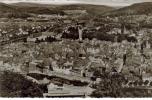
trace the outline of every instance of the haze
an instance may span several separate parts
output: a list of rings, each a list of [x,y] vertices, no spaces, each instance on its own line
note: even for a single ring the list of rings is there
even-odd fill
[[[25,2],[37,3],[52,4],[74,4],[78,3],[87,4],[94,4],[101,5],[116,6],[127,6],[135,3],[144,2],[152,2],[152,0],[2,0],[0,1],[6,3],[10,3]]]

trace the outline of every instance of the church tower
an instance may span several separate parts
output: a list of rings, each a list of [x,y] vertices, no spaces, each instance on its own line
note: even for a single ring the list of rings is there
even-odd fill
[[[78,26],[79,39],[79,41],[82,41],[83,40],[83,36],[82,38],[83,34],[83,30],[81,26]]]

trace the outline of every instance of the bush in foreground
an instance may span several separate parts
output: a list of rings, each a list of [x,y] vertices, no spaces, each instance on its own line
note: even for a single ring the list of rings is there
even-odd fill
[[[28,80],[22,75],[21,74],[8,71],[3,71],[5,72],[0,72],[0,96],[3,97],[43,97],[43,95],[42,90],[41,90],[39,85],[35,83],[31,82],[33,81]]]

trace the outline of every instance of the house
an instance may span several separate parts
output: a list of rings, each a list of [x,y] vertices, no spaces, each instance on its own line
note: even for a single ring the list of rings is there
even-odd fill
[[[29,73],[32,72],[36,72],[43,73],[44,66],[43,65],[43,61],[41,60],[35,60],[29,63]]]
[[[64,20],[64,23],[67,24],[71,24],[72,22],[72,20]]]
[[[50,66],[44,66],[43,71],[43,73],[48,74],[50,70]]]
[[[87,14],[86,10],[64,10],[65,13],[69,15],[76,15]]]
[[[22,64],[21,69],[23,73],[29,73],[29,63],[30,62],[26,61]]]
[[[100,51],[100,49],[96,48],[87,48],[87,52],[91,54],[98,54]]]
[[[86,52],[83,46],[82,45],[79,49],[79,56],[80,58],[85,59],[86,57]]]
[[[149,80],[147,81],[152,81],[152,77],[151,73],[143,73],[142,76],[143,81]]]

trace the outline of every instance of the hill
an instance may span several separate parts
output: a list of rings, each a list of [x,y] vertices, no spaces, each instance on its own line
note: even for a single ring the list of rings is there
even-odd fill
[[[37,13],[38,13],[40,10],[42,14],[43,10],[44,10],[45,13],[47,9],[47,11],[48,13],[50,9],[51,12],[55,11],[53,12],[60,12],[60,13],[65,10],[85,10],[88,12],[86,13],[93,14],[104,14],[102,13],[107,12],[115,9],[116,8],[102,5],[98,5],[84,4],[75,4],[59,5],[45,4],[29,3],[22,2],[18,3],[14,3],[10,5],[12,5],[21,8],[19,9],[24,9],[25,12],[25,10],[29,12],[33,11],[31,12],[34,13],[32,12]],[[32,11],[29,11],[30,10]]]
[[[0,3],[0,17],[13,18],[11,17],[20,18],[25,18],[29,16],[30,16],[30,15],[26,13],[21,11],[17,8],[14,6],[8,4],[2,3]]]
[[[1,3],[0,4],[0,14],[5,12],[5,13],[13,11],[17,10],[15,8],[7,4]]]
[[[8,4],[0,3],[0,15],[3,15],[5,17],[9,17],[7,16],[12,17],[12,16],[19,17],[26,17],[30,15],[31,14],[61,14],[61,15],[65,14],[64,11],[65,10],[86,10],[87,13],[93,15],[102,15],[103,13],[111,11],[115,9],[115,8],[102,5],[98,5],[84,4],[77,4],[61,5],[57,5],[45,4],[29,3],[19,2],[21,3],[19,3]]]
[[[149,14],[152,14],[152,2],[146,2],[142,3],[137,3],[130,6],[124,7],[113,11],[107,12],[109,13],[105,13],[105,15],[112,16],[117,16],[132,15],[140,15],[145,14],[143,15],[147,14],[145,15]]]
[[[17,3],[13,3],[9,5],[20,7],[52,7],[53,8],[57,6],[57,5],[44,4],[34,3],[23,2],[19,2]]]
[[[12,17],[19,18],[25,18],[31,16],[31,14],[64,14],[64,12],[60,11],[58,11],[52,8],[54,6],[50,7],[52,6],[48,6],[51,8],[49,8],[45,5],[41,4],[27,3],[22,3],[10,4],[0,3],[0,13],[1,17],[12,18]]]
[[[64,5],[57,7],[57,9],[62,10],[86,10],[87,12],[87,13],[91,14],[100,15],[106,12],[108,12],[114,10],[115,8],[103,5],[98,5],[84,4],[72,4],[70,5]]]

